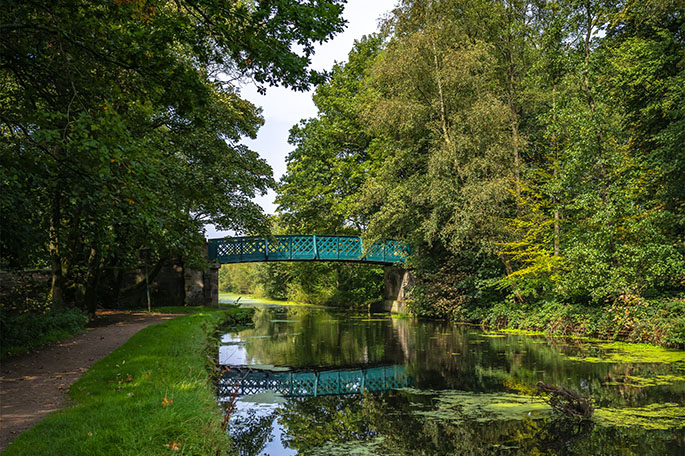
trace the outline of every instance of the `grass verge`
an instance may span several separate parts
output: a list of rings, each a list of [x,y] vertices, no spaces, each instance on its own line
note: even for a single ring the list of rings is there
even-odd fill
[[[222,416],[217,402],[209,367],[213,363],[215,332],[220,325],[244,325],[252,315],[251,309],[232,308],[228,310],[203,311],[174,319],[142,330],[121,347],[94,365],[69,391],[75,406],[54,413],[17,438],[2,456],[23,455],[177,455],[219,455],[228,453],[229,440],[220,427]]]
[[[228,302],[233,302],[240,297],[240,304],[272,304],[289,306],[323,307],[318,305],[304,303],[293,301],[271,299],[249,294],[243,294],[228,292],[219,292],[219,299],[220,305],[224,305]]]

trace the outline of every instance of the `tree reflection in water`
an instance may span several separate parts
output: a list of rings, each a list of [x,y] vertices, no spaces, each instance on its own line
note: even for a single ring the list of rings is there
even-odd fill
[[[488,333],[467,326],[374,316],[346,316],[319,309],[262,309],[255,315],[255,327],[230,336],[244,342],[242,358],[252,365],[270,365],[301,369],[354,369],[385,365],[405,366],[415,388],[351,395],[297,398],[283,398],[266,413],[252,417],[246,411],[265,404],[239,401],[236,417],[248,416],[228,426],[241,454],[361,454],[395,455],[568,454],[685,455],[685,411],[685,378],[677,363],[582,362],[583,355],[599,359],[607,350],[600,344],[580,340]],[[556,384],[591,396],[598,410],[591,422],[581,424],[557,420],[548,407],[533,397],[537,381]],[[612,413],[611,422],[601,421],[602,411]],[[649,407],[654,404],[672,405],[658,412]],[[634,416],[641,410],[647,410],[645,417]]]
[[[568,455],[606,454],[608,448],[614,449],[608,454],[653,455],[680,454],[685,442],[681,431],[649,431],[642,429],[600,427],[591,422],[577,422],[555,419],[552,415],[518,420],[487,420],[461,416],[455,407],[455,420],[446,420],[421,416],[415,413],[414,397],[402,390],[387,393],[306,398],[290,398],[268,415],[243,418],[230,429],[240,455],[271,454],[329,455],[334,454],[423,455],[498,455],[527,455],[531,454]],[[281,441],[272,446],[271,451],[264,453],[274,426],[281,427]]]
[[[234,445],[234,453],[241,456],[255,456],[261,453],[271,441],[273,432],[273,423],[278,409],[270,407],[270,411],[265,413],[263,408],[243,408],[231,418],[230,427],[230,434],[233,439]]]

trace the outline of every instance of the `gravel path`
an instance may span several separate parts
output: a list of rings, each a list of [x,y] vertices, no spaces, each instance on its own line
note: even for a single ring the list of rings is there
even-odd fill
[[[67,392],[70,386],[97,361],[110,353],[124,343],[138,331],[150,325],[163,322],[179,315],[173,314],[150,314],[139,312],[113,311],[103,311],[98,313],[90,328],[85,333],[16,358],[3,361],[0,367],[0,452],[4,451],[13,439],[50,413],[67,405]]]

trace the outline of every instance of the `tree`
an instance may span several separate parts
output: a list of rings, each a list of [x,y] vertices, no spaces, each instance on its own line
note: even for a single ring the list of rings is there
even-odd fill
[[[277,201],[283,233],[359,234],[367,227],[368,219],[358,205],[360,189],[367,177],[379,163],[374,154],[371,135],[366,132],[358,115],[359,107],[365,105],[369,96],[368,89],[363,82],[382,45],[380,37],[372,36],[357,41],[349,54],[349,62],[335,64],[328,81],[318,86],[313,98],[318,110],[317,117],[303,121],[291,129],[289,142],[296,147],[287,157],[287,170],[278,187]],[[270,266],[262,280],[265,288],[284,293],[273,286],[276,277],[287,278],[288,298],[295,300],[320,303],[333,303],[344,306],[362,306],[381,297],[382,269],[366,265],[334,263],[327,264],[314,263]]]
[[[94,309],[96,291],[104,273],[139,265],[143,249],[158,263],[178,254],[193,257],[203,222],[212,221],[223,227],[258,231],[266,226],[263,214],[249,197],[272,186],[269,167],[237,142],[242,134],[253,135],[261,121],[255,108],[238,97],[235,84],[244,78],[256,81],[261,87],[281,83],[299,90],[323,80],[323,75],[306,69],[315,44],[342,30],[342,0],[242,2],[151,2],[67,0],[49,4],[39,1],[11,2],[4,8],[0,25],[0,84],[2,145],[0,155],[3,170],[2,239],[3,264],[19,268],[30,263],[42,249],[36,245],[47,245],[53,274],[52,299]],[[30,220],[34,221],[25,235],[18,228]],[[290,50],[296,44],[300,53]]]
[[[489,307],[504,299],[512,307],[554,300],[594,307],[626,296],[651,297],[683,292],[685,265],[682,150],[684,136],[682,6],[670,0],[609,2],[565,0],[520,1],[450,0],[408,0],[400,2],[382,27],[383,40],[376,55],[354,81],[356,110],[340,109],[339,97],[319,97],[320,116],[292,130],[296,146],[281,193],[285,216],[301,227],[340,226],[356,217],[368,238],[406,238],[414,247],[410,263],[417,275],[415,310],[426,314],[479,319]],[[354,156],[366,159],[362,166],[335,157],[345,144],[336,135],[363,140]],[[319,87],[320,93],[334,93],[335,84]],[[345,170],[356,178],[347,186]]]
[[[355,43],[345,64],[337,63],[332,70],[330,80],[318,86],[313,98],[319,112],[316,118],[303,121],[291,129],[289,142],[296,147],[287,157],[288,168],[280,183],[277,198],[282,221],[290,230],[315,231],[343,233],[360,233],[368,224],[356,204],[360,188],[376,163],[370,147],[372,138],[365,132],[358,114],[359,106],[366,105],[369,94],[363,82],[380,49],[381,41],[379,37],[365,37]]]

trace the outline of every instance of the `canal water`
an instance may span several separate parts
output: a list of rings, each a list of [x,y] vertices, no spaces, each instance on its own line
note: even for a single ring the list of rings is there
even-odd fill
[[[228,430],[234,441],[236,455],[527,455],[531,454],[606,455],[685,455],[685,352],[647,346],[479,330],[472,326],[378,315],[351,315],[314,307],[256,305],[254,327],[223,335],[219,353],[225,374],[220,386],[220,400],[231,410]],[[573,390],[592,399],[595,411],[590,421],[577,422],[559,417],[535,391],[539,381]]]

